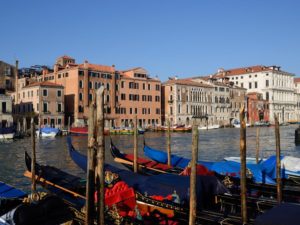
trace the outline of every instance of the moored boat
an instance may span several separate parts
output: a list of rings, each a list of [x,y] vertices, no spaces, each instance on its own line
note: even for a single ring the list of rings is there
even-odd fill
[[[53,137],[57,136],[60,132],[60,129],[59,128],[47,127],[42,127],[44,128],[37,129],[36,132],[37,137]]]
[[[8,127],[0,127],[0,139],[13,139],[15,134],[15,128],[12,126]]]

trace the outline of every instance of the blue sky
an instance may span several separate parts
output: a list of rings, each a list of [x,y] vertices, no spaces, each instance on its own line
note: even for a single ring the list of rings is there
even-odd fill
[[[53,66],[56,58],[65,54],[74,57],[78,63],[82,63],[85,59],[92,63],[108,65],[115,64],[117,69],[127,69],[139,66],[144,67],[152,77],[157,75],[163,82],[170,76],[186,77],[215,73],[219,67],[227,69],[255,65],[279,65],[284,70],[300,76],[300,62],[299,58],[300,48],[300,1],[296,0],[189,0],[106,0],[50,0],[10,0],[1,2],[0,22],[1,26],[0,43],[0,60],[12,63],[19,58],[21,68],[37,64]]]

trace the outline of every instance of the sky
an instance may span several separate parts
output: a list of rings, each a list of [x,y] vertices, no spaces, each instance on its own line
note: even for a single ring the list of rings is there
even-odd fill
[[[33,65],[47,65],[52,67],[57,57],[64,55],[68,55],[76,59],[77,64],[87,60],[91,63],[106,65],[115,65],[117,70],[124,70],[136,67],[144,67],[152,77],[157,76],[163,81],[174,75],[182,78],[194,76],[214,74],[220,68],[228,69],[258,65],[278,65],[283,70],[300,76],[300,62],[299,58],[300,48],[300,1],[295,0],[162,0],[48,0],[1,0],[0,5],[1,10],[0,17],[0,60],[13,64],[17,58],[21,67],[29,67]]]

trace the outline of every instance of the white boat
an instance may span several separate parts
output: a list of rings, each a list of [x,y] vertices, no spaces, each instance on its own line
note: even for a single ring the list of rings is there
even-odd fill
[[[209,126],[205,127],[207,126],[202,127],[198,127],[198,130],[207,130],[216,129],[220,128],[220,125],[211,125]]]
[[[14,129],[13,127],[1,127],[0,130],[0,139],[13,139],[15,134]]]
[[[36,133],[37,137],[54,137],[61,131],[57,128],[46,127],[36,130]]]

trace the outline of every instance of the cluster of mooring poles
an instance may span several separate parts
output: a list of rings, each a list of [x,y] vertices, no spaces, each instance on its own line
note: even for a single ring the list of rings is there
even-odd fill
[[[87,225],[92,225],[96,219],[97,224],[104,225],[104,168],[105,155],[104,152],[105,148],[104,131],[104,87],[102,87],[97,90],[96,96],[93,96],[93,100],[89,108],[88,133],[88,150],[87,154],[88,158],[88,163],[86,191],[86,216],[85,220]],[[248,217],[247,219],[246,182],[246,133],[245,110],[244,105],[240,111],[240,120],[241,124],[240,133],[240,149],[241,171],[240,183],[241,191],[241,207],[242,223],[247,225]],[[198,158],[198,128],[195,121],[194,121],[192,129],[192,157],[190,165],[191,166],[190,185],[190,200],[189,225],[195,224],[196,216],[197,199],[196,192],[196,169]],[[280,153],[280,137],[278,117],[274,113],[275,123],[276,151],[276,169],[277,191],[277,200],[280,204],[282,200],[281,170]],[[32,157],[32,162],[31,166],[32,174],[32,184],[31,186],[32,194],[34,194],[36,190],[35,169],[36,155],[35,146],[35,125],[32,118],[31,123]],[[134,172],[138,173],[138,143],[137,136],[138,132],[137,127],[137,117],[134,118]],[[171,150],[170,121],[168,118],[167,144],[168,165],[171,165]],[[256,137],[256,162],[259,163],[259,128],[257,128]],[[97,191],[97,207],[95,207],[95,203],[94,194],[96,189]]]
[[[240,119],[241,123],[240,132],[240,150],[241,172],[240,180],[241,196],[241,210],[242,222],[243,224],[247,224],[248,219],[247,214],[247,206],[246,195],[247,191],[246,186],[246,129],[245,114],[245,110],[244,106],[243,106],[240,111]],[[282,192],[281,169],[281,161],[280,156],[281,152],[280,147],[280,138],[279,123],[277,115],[274,114],[275,124],[275,129],[276,151],[276,170],[277,192],[277,200],[278,204],[280,204],[282,200]],[[261,129],[257,128],[256,133],[256,163],[259,163],[259,140],[260,130]]]

